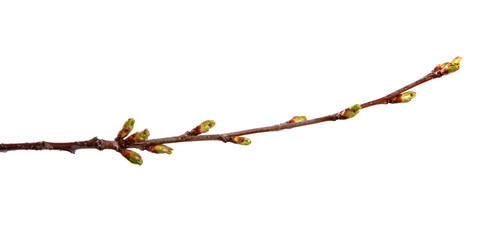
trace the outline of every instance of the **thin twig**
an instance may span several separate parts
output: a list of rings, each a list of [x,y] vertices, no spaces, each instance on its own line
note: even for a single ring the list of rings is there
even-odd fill
[[[114,150],[120,153],[132,163],[143,164],[140,155],[127,149],[132,148],[150,151],[156,153],[171,153],[172,149],[162,144],[182,142],[209,141],[215,141],[230,142],[245,145],[250,144],[250,140],[242,136],[259,133],[277,131],[299,127],[329,121],[343,120],[351,118],[358,114],[359,110],[376,105],[394,103],[408,102],[415,97],[416,93],[407,91],[417,86],[433,79],[438,78],[458,70],[460,66],[461,57],[457,57],[453,61],[437,65],[432,71],[420,79],[385,96],[362,104],[358,104],[333,114],[308,120],[303,116],[297,116],[290,120],[280,124],[269,126],[219,134],[201,135],[209,130],[215,125],[214,121],[209,120],[202,123],[190,131],[178,136],[169,137],[146,140],[150,134],[147,129],[141,132],[137,132],[127,137],[132,130],[134,123],[134,119],[129,119],[117,136],[113,141],[94,138],[89,140],[72,142],[59,143],[45,142],[0,144],[0,152],[4,152],[18,150],[54,150],[67,151],[73,153],[79,149],[93,149],[104,150],[109,149]]]
[[[317,118],[291,123],[283,123],[275,125],[232,132],[226,133],[206,135],[191,136],[185,135],[148,140],[141,144],[136,144],[130,145],[127,147],[144,149],[144,147],[152,145],[175,143],[180,142],[203,141],[219,141],[228,142],[230,137],[235,136],[241,136],[259,133],[284,130],[328,121],[335,121],[341,119],[349,119],[340,117],[340,112],[338,112],[333,114]],[[430,73],[414,82],[385,96],[366,103],[360,104],[361,109],[380,104],[389,104],[393,98],[412,88],[435,78],[441,77],[442,76],[435,73]]]

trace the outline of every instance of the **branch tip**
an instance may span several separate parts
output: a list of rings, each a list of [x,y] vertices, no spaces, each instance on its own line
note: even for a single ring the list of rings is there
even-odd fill
[[[432,72],[437,73],[439,73],[441,76],[449,74],[454,72],[460,69],[460,63],[462,59],[463,58],[459,56],[455,58],[450,62],[446,62],[442,64],[438,64],[433,70]]]

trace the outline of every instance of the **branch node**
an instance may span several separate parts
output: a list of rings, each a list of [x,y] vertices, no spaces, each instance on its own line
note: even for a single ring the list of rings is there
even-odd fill
[[[102,150],[104,149],[103,143],[105,142],[101,139],[99,139],[96,137],[92,140],[95,140],[95,145],[97,149],[101,151]]]
[[[231,137],[222,135],[218,138],[223,142],[226,143],[231,141],[233,139]]]
[[[53,148],[54,147],[50,144],[44,141],[41,141],[39,145],[35,147],[37,151],[38,150],[44,150],[42,149],[52,150]]]
[[[337,114],[333,114],[330,119],[332,121],[334,121],[339,120],[341,115],[339,114],[341,113],[335,113]]]

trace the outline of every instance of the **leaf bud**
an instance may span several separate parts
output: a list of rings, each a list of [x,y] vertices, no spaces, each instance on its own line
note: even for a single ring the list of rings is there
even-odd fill
[[[409,92],[405,92],[391,99],[390,103],[403,103],[411,101],[416,95],[416,92],[412,91],[407,91]]]
[[[134,164],[142,165],[143,161],[141,157],[138,153],[135,152],[130,150],[124,149],[122,155],[130,162]]]
[[[408,102],[412,100],[416,96],[416,92],[412,91],[407,91],[409,92],[405,92],[401,94],[401,101],[404,102]]]
[[[447,62],[442,64],[437,65],[433,70],[432,72],[438,72],[438,70],[441,75],[448,75],[446,74],[452,73],[460,69],[460,63],[462,59],[462,57],[455,57],[451,62]]]
[[[148,147],[147,150],[153,153],[161,153],[172,154],[172,151],[173,149],[165,145],[161,144],[159,145],[153,145]]]
[[[134,126],[135,120],[133,118],[129,118],[124,124],[121,130],[118,132],[117,139],[122,139],[126,137],[132,130]]]
[[[231,138],[232,142],[238,144],[243,145],[247,145],[251,144],[251,140],[249,138],[236,136]]]
[[[342,119],[346,119],[351,118],[357,115],[358,114],[360,109],[361,109],[361,105],[359,104],[355,104],[355,105],[340,112],[340,115]]]
[[[204,133],[208,132],[211,128],[215,126],[216,122],[212,120],[208,120],[201,123],[201,124],[192,129],[189,133],[189,135],[193,135],[194,136]]]
[[[145,142],[145,140],[149,137],[150,133],[147,128],[142,131],[134,133],[127,138],[127,141],[131,144],[141,143]]]
[[[293,123],[305,121],[307,120],[306,116],[294,116],[293,118],[286,122],[287,123]]]

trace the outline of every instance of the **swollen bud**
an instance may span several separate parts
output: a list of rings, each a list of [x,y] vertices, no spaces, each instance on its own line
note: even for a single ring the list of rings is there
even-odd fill
[[[407,91],[409,92],[402,93],[401,96],[401,101],[404,102],[408,102],[412,100],[416,95],[416,92],[412,91]]]
[[[453,65],[460,65],[461,59],[462,61],[462,57],[459,56],[455,58],[451,61],[452,66]]]
[[[460,63],[462,59],[462,57],[457,57],[455,58],[451,61],[449,66],[448,67],[447,71],[449,72],[447,73],[451,73],[456,71],[459,70],[460,66]]]
[[[306,116],[296,116],[294,117],[285,123],[293,123],[305,121],[307,120]]]
[[[462,57],[455,57],[451,62],[447,62],[442,64],[437,65],[433,70],[432,72],[437,72],[439,71],[441,75],[446,75],[450,73],[452,73],[460,69],[460,63],[462,59]]]
[[[135,120],[133,118],[129,118],[124,124],[121,130],[118,132],[117,139],[122,139],[126,137],[132,130],[134,126]]]
[[[351,118],[357,115],[358,114],[360,109],[361,109],[361,105],[359,104],[355,104],[355,105],[340,112],[340,115],[342,119],[346,119]]]
[[[216,122],[212,120],[208,120],[201,123],[201,124],[192,129],[189,133],[189,134],[195,136],[204,133],[208,132],[211,128],[215,126]]]
[[[143,162],[141,156],[137,153],[133,151],[125,149],[124,148],[122,155],[130,162],[134,164],[142,165]]]
[[[232,142],[238,144],[243,145],[247,145],[251,144],[251,140],[249,138],[236,136],[231,138]]]
[[[442,67],[440,71],[441,75],[446,75],[450,73],[450,69],[449,71],[451,64],[452,63],[446,63],[441,65]]]
[[[172,151],[173,149],[165,145],[159,144],[161,145],[157,145],[149,146],[147,149],[147,150],[153,153],[161,153],[172,154]]]
[[[134,133],[127,138],[127,141],[132,144],[139,143],[143,143],[148,138],[150,134],[147,128],[142,131]]]
[[[435,67],[432,71],[432,72],[436,72],[439,71],[445,67],[448,63],[449,62],[445,62],[447,63],[439,64],[436,66]]]
[[[390,103],[402,103],[411,101],[416,95],[416,92],[412,91],[407,91],[409,92],[405,92],[391,99]]]

